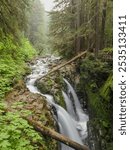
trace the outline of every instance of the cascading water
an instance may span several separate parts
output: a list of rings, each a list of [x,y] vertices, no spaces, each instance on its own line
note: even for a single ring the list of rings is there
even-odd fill
[[[73,104],[71,100],[68,96],[63,90],[62,92],[65,102],[67,111],[72,117],[76,119],[76,117],[77,117],[75,112],[74,109]]]
[[[78,116],[77,125],[78,123],[77,129],[79,129],[81,135],[84,140],[86,136],[87,138],[87,122],[89,119],[88,115],[85,114],[82,108],[77,95],[74,89],[69,82],[65,79],[64,80],[68,87],[68,95],[71,93],[74,101],[74,105],[73,108],[74,106],[73,110],[75,107],[77,118]],[[69,102],[70,100],[70,96],[68,96],[68,100]],[[71,113],[70,111],[69,113]]]
[[[63,91],[62,92],[66,105],[67,111],[63,108],[55,103],[53,96],[41,93],[37,88],[35,85],[35,81],[40,77],[46,75],[49,70],[49,64],[58,59],[52,56],[50,57],[43,58],[36,60],[35,64],[30,65],[31,70],[32,68],[32,73],[28,76],[27,77],[26,85],[29,90],[33,93],[37,93],[40,94],[46,98],[49,104],[53,105],[55,108],[57,116],[57,120],[59,125],[60,133],[67,136],[71,139],[81,144],[83,144],[83,140],[87,137],[87,125],[88,117],[83,111],[76,93],[70,83],[65,79],[64,80],[68,88],[68,91],[70,91],[73,97],[74,103],[72,100],[69,96],[68,94]],[[73,149],[63,144],[61,144],[61,150],[73,150]]]

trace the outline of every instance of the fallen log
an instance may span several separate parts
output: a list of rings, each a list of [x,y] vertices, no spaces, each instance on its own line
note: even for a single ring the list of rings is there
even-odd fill
[[[83,145],[80,144],[76,142],[61,134],[53,130],[42,125],[42,124],[35,121],[31,119],[23,117],[25,118],[23,119],[26,119],[30,125],[31,125],[35,128],[34,129],[38,131],[44,135],[50,136],[52,138],[65,144],[66,145],[71,147],[77,150],[89,150],[87,146]]]
[[[88,150],[90,149],[86,146],[78,143],[63,135],[45,126],[39,121],[40,122],[33,120],[31,116],[29,117],[26,116],[22,114],[20,114],[20,117],[26,120],[30,125],[34,127],[35,130],[39,132],[43,135],[49,136],[50,137],[60,142],[64,143],[64,144],[73,148],[76,150]],[[15,110],[11,108],[4,108],[3,111],[3,113],[12,112],[14,112],[14,114],[16,110]]]
[[[74,141],[67,137],[47,127],[41,124],[43,123],[35,121],[34,120],[29,117],[28,117],[21,115],[20,114],[21,118],[22,118],[26,120],[27,120],[27,121],[30,125],[34,127],[35,130],[39,132],[43,135],[49,136],[50,137],[60,142],[66,144],[64,145],[70,146],[70,147],[75,149],[76,150],[89,150],[89,148],[85,145],[80,144],[75,141]],[[10,112],[8,111],[13,112],[15,111],[11,109],[4,109],[5,112]]]
[[[41,80],[44,76],[47,76],[56,71],[69,64],[81,57],[85,55],[87,52],[88,51],[85,51],[77,55],[70,60],[62,64],[55,67],[45,75],[37,79],[37,81]]]

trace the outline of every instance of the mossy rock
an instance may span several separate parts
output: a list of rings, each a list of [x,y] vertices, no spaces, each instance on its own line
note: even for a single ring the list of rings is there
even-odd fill
[[[66,105],[65,104],[64,99],[62,94],[62,90],[64,90],[65,85],[63,79],[63,78],[60,74],[59,72],[56,73],[52,75],[48,76],[47,76],[38,81],[36,81],[36,85],[40,91],[44,94],[48,94],[53,95],[56,102],[56,103],[65,108]]]
[[[99,142],[101,146],[102,150],[108,150],[107,145],[111,145],[109,149],[111,150],[112,144],[112,97],[113,93],[112,95],[113,90],[112,89],[112,62],[109,62],[112,60],[106,61],[103,60],[105,59],[94,58],[94,56],[90,54],[83,60],[82,61],[80,67],[80,72],[81,76],[80,81],[80,88],[79,88],[84,95],[87,103],[87,106],[90,118],[90,126],[92,126],[97,132],[95,136],[99,135],[97,136],[100,138]]]

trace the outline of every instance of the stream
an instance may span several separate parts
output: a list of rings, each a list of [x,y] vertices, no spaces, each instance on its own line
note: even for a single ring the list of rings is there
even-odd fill
[[[66,80],[68,79],[64,79],[64,81],[66,84],[67,88],[67,92],[63,91],[62,92],[66,106],[66,110],[59,105],[55,103],[55,101],[52,95],[48,95],[45,93],[41,93],[35,85],[35,81],[39,78],[47,74],[49,70],[49,65],[50,65],[54,62],[59,60],[59,58],[57,57],[52,56],[48,56],[44,58],[40,58],[35,61],[35,63],[29,65],[32,71],[31,74],[27,76],[26,85],[29,90],[33,93],[37,93],[45,97],[49,105],[51,105],[55,108],[57,116],[57,118],[56,119],[59,126],[59,132],[64,135],[77,142],[83,145],[84,144],[87,137],[87,123],[89,119],[88,115],[86,114],[85,113],[81,106],[80,102],[76,93],[74,89],[71,84]],[[69,147],[64,144],[61,144],[61,150],[74,150],[74,149]]]

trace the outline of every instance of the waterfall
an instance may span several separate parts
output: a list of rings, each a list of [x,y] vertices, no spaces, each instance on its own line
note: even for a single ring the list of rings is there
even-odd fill
[[[74,106],[72,106],[72,104],[72,100],[69,95],[67,97],[67,93],[66,95],[64,91],[63,94],[67,108],[68,106],[69,105],[71,105],[71,106],[69,106],[72,110],[72,107],[74,112],[74,108],[76,109],[75,116],[76,114],[78,118],[78,122],[77,120],[74,121],[77,121],[77,128],[79,131],[82,137],[82,139],[85,139],[87,136],[87,123],[89,119],[88,115],[85,114],[81,106],[80,102],[76,93],[74,89],[70,83],[65,79],[64,80],[67,85],[69,93],[68,91],[68,95],[69,94],[71,93],[74,101]],[[70,111],[68,110],[71,115],[71,113],[72,111]]]
[[[66,110],[60,106],[55,103],[53,96],[45,94],[40,92],[35,85],[35,81],[40,77],[44,75],[49,71],[49,66],[48,68],[50,61],[52,64],[52,62],[57,59],[54,57],[51,58],[50,57],[46,58],[38,59],[35,64],[29,66],[32,70],[32,73],[29,75],[27,77],[26,85],[29,90],[33,93],[37,93],[45,97],[46,97],[48,103],[52,105],[55,108],[57,116],[57,120],[59,125],[60,133],[81,144],[83,144],[83,140],[86,138],[87,134],[87,126],[88,116],[84,113],[79,101],[77,95],[75,91],[69,82],[65,79],[64,80],[68,87],[68,89],[71,93],[73,97],[74,101],[74,105],[73,102],[69,96],[68,94],[63,91],[62,92],[66,105],[67,110]],[[61,144],[61,150],[73,150],[73,148],[71,148],[63,144]],[[75,111],[76,108],[76,113]]]
[[[73,104],[71,100],[67,94],[63,91],[62,92],[64,99],[66,105],[67,111],[72,117],[76,119],[76,117],[77,119],[76,114],[74,110]]]
[[[76,108],[77,109],[82,112],[83,112],[83,111],[80,104],[78,97],[75,91],[69,82],[65,79],[64,80],[68,87],[68,91],[70,91],[74,99],[74,101]]]

